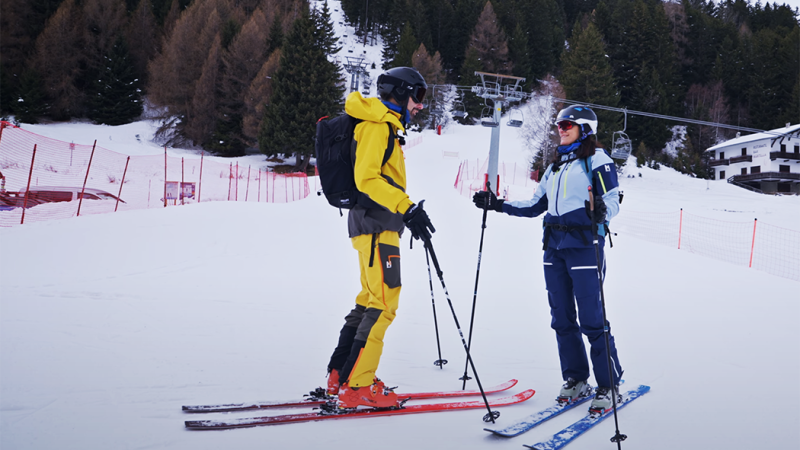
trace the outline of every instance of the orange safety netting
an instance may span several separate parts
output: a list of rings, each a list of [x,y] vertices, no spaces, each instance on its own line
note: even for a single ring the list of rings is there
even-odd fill
[[[306,175],[302,173],[277,174],[266,169],[219,162],[205,157],[187,158],[163,155],[128,156],[98,146],[75,144],[40,136],[2,121],[0,125],[0,172],[2,176],[0,198],[0,226],[11,226],[23,223],[71,217],[78,215],[106,213],[209,201],[237,201],[283,203],[300,200],[307,197],[310,191]]]

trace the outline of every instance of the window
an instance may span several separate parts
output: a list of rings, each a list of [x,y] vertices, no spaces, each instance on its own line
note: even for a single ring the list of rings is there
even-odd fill
[[[725,154],[724,152],[720,152],[719,154],[719,158],[718,159],[720,160],[724,160],[725,158]]]
[[[752,166],[750,172],[752,174],[756,174],[761,172],[760,169],[762,168],[759,166]]]
[[[786,153],[787,149],[786,151],[786,144],[781,144],[780,147],[780,152],[782,153]]]
[[[741,175],[747,175],[747,168],[742,168],[741,171]]]
[[[795,145],[794,148],[794,153],[796,154],[800,154],[800,145]]]
[[[779,168],[779,172],[782,173],[790,173],[790,166],[788,165],[780,165]]]
[[[741,156],[746,156],[747,154],[747,150],[746,148],[742,148],[741,151]]]
[[[722,171],[719,171],[719,179],[725,179],[726,172],[724,170],[720,170]]]

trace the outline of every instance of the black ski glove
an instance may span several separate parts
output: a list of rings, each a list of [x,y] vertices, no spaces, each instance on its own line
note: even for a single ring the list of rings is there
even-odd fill
[[[502,212],[503,199],[498,199],[494,193],[490,191],[479,191],[474,194],[473,199],[474,204],[480,209],[489,209],[494,210],[498,212]]]
[[[597,224],[604,223],[606,219],[607,209],[606,205],[601,196],[594,196],[594,210],[592,213],[590,201],[586,200],[585,203],[585,208],[587,216]]]
[[[403,220],[406,226],[410,231],[414,239],[423,239],[423,241],[430,240],[431,234],[436,231],[423,207],[424,199],[417,204],[413,204],[406,212],[403,216]]]

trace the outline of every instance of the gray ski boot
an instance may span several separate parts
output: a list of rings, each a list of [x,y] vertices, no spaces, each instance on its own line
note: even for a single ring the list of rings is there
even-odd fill
[[[618,394],[619,389],[614,389],[603,387],[598,387],[589,409],[589,413],[596,415],[602,415],[612,410],[613,406],[613,402],[612,395],[617,395],[616,403],[618,404],[622,401],[622,396]]]
[[[556,400],[560,404],[568,404],[592,394],[592,387],[585,381],[580,381],[569,378],[565,384],[563,385],[559,395]]]

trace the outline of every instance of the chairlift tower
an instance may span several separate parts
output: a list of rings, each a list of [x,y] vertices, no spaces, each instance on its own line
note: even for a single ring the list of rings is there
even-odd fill
[[[359,87],[359,81],[360,75],[367,73],[366,68],[367,64],[363,57],[345,56],[347,61],[343,66],[346,71],[351,74],[351,79],[350,92],[358,91]]]
[[[486,101],[491,99],[493,103],[493,115],[491,119],[486,121],[486,125],[492,128],[491,140],[487,175],[494,192],[499,196],[498,175],[499,146],[500,130],[499,124],[501,119],[501,115],[504,105],[519,102],[526,96],[521,89],[520,83],[524,82],[525,78],[513,76],[482,72],[475,72],[481,79],[481,84],[472,87],[472,92]],[[483,124],[485,118],[481,118]]]

